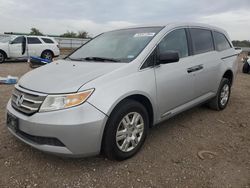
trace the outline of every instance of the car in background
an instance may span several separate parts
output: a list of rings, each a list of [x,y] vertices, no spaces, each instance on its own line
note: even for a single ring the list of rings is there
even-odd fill
[[[244,63],[242,70],[243,73],[249,73],[250,71],[250,59],[249,58],[245,60]]]
[[[11,37],[3,38],[0,41],[0,63],[4,63],[6,59],[26,59],[30,57],[31,56],[40,57],[46,59],[52,60],[55,57],[59,56],[60,52],[59,47],[57,42],[54,38],[45,36],[15,36]],[[26,48],[22,49],[23,47]],[[25,47],[24,46],[25,42]]]

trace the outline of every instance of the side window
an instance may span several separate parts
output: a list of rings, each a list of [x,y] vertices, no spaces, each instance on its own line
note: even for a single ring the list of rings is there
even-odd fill
[[[185,29],[178,29],[174,31],[173,31],[166,36],[165,37],[159,44],[159,51],[160,53],[168,51],[177,51],[179,54],[180,58],[186,57],[189,55],[188,52],[188,46],[186,34]]]
[[[16,38],[10,43],[13,44],[18,44],[22,43],[23,37],[24,36],[21,36]]]
[[[53,40],[52,40],[48,38],[42,38],[42,39],[45,43],[52,44],[54,43]]]
[[[216,48],[219,52],[220,51],[226,50],[231,48],[231,46],[227,39],[226,38],[224,34],[218,32],[214,32],[214,37]]]
[[[141,67],[141,69],[142,69],[154,66],[156,54],[156,50],[154,50],[147,59]]]
[[[194,54],[198,54],[205,53],[211,51],[215,50],[214,49],[212,34],[213,33],[209,30],[201,29],[190,29],[191,37],[192,38]]]
[[[27,38],[28,44],[41,44],[41,41],[36,37],[29,37]]]

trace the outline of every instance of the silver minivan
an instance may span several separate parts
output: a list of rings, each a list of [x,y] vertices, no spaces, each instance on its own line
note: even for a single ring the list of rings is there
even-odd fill
[[[63,60],[59,60],[47,65],[29,72],[23,76],[15,87],[13,94],[7,106],[7,126],[10,132],[22,141],[42,151],[67,156],[88,156],[103,153],[110,159],[123,160],[133,156],[139,151],[144,142],[150,127],[192,107],[205,102],[213,109],[222,110],[226,107],[229,100],[231,88],[236,74],[237,66],[236,62],[237,54],[226,32],[221,29],[203,24],[185,23],[171,23],[173,24],[144,26],[127,28],[103,33],[86,43]]]

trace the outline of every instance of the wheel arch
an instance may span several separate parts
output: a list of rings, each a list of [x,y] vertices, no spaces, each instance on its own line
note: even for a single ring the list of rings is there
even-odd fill
[[[225,72],[222,77],[222,78],[226,78],[229,79],[229,80],[232,86],[234,79],[234,75],[232,70],[229,69],[226,71]]]
[[[139,94],[134,94],[130,93],[130,94],[124,96],[115,102],[113,106],[112,106],[107,114],[109,116],[110,116],[116,107],[125,100],[129,99],[132,100],[136,101],[142,104],[146,109],[148,113],[150,122],[150,125],[152,125],[154,121],[154,112],[155,110],[150,99],[146,95],[139,93],[141,94],[137,93]]]
[[[141,94],[136,94],[128,96],[118,103],[118,104],[124,100],[129,99],[136,101],[143,105],[146,109],[148,113],[149,117],[150,126],[152,126],[154,121],[154,112],[153,107],[151,101],[148,99],[149,98]]]
[[[42,51],[41,56],[42,58],[42,54],[47,51],[51,52],[54,58],[54,56],[55,56],[53,51],[50,49],[46,49]]]
[[[1,52],[4,54],[5,58],[8,58],[8,56],[6,52],[4,50],[0,49],[0,53]]]
[[[149,127],[151,127],[153,126],[154,118],[154,109],[152,104],[149,98],[142,94],[131,94],[125,97],[124,97],[117,102],[115,104],[110,111],[109,116],[105,124],[102,135],[101,142],[101,153],[103,153],[103,147],[105,134],[107,129],[107,125],[109,121],[109,119],[116,107],[125,100],[129,100],[128,99],[136,101],[143,105],[146,109],[149,115]]]

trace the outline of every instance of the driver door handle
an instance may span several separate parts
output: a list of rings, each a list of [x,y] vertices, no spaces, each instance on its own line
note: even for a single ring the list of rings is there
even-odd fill
[[[201,65],[194,66],[187,69],[187,72],[190,73],[198,71],[203,69],[204,68],[203,64],[199,64]]]

